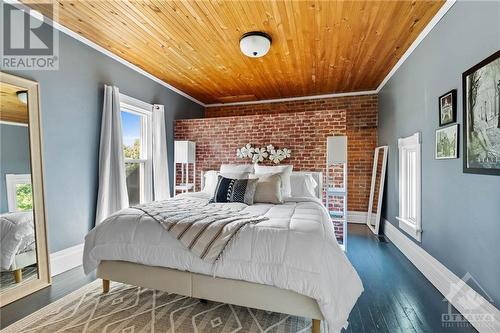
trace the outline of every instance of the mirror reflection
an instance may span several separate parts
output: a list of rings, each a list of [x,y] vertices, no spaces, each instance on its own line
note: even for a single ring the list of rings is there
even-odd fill
[[[1,240],[0,263],[1,274],[0,285],[0,293],[19,286],[38,277],[33,208],[32,181],[31,172],[28,115],[28,93],[25,89],[4,83],[0,83],[0,216],[0,234]]]
[[[375,149],[373,169],[370,196],[367,219],[367,224],[374,233],[379,234],[379,228],[384,185],[386,165],[388,146],[382,146]]]

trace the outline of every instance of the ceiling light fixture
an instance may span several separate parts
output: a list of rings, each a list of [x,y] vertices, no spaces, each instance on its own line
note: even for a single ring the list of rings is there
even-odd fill
[[[20,102],[24,104],[27,104],[28,95],[27,91],[20,91],[16,92],[17,97]]]
[[[240,39],[240,49],[242,53],[249,57],[256,58],[261,57],[267,54],[270,48],[272,40],[270,36],[266,33],[257,31],[253,31],[244,34]]]

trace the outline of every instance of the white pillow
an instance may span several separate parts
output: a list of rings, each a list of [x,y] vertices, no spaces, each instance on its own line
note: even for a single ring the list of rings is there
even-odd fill
[[[221,175],[226,178],[237,179],[248,179],[250,174],[249,172],[233,173],[220,172],[213,170],[204,173],[204,186],[201,192],[207,193],[213,196],[217,185],[218,180],[218,176]]]
[[[258,175],[270,174],[283,173],[282,177],[282,193],[283,197],[290,197],[291,195],[290,175],[291,175],[293,169],[292,165],[267,166],[262,166],[257,164],[255,166],[255,175],[260,176]]]
[[[316,189],[318,185],[314,178],[313,178],[312,174],[308,173],[292,173],[290,177],[291,189],[291,197],[316,197]]]
[[[212,170],[204,173],[204,186],[202,190],[202,192],[209,194],[213,196],[217,184],[219,171]]]
[[[223,173],[237,174],[240,173],[253,173],[254,171],[254,165],[252,164],[221,164],[220,168],[220,172]]]

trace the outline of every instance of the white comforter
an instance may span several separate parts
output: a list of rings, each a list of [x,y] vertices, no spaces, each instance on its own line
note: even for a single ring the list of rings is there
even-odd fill
[[[35,250],[35,235],[34,230],[33,215],[32,211],[27,211],[25,212],[17,212],[1,214],[0,217],[0,237],[1,241],[0,250],[0,266],[1,270],[10,270],[16,255],[25,252]]]
[[[337,243],[328,213],[319,200],[308,198],[294,198],[281,205],[257,204],[245,208],[253,214],[264,215],[270,219],[255,225],[248,225],[240,230],[215,265],[203,261],[187,250],[158,223],[141,211],[131,208],[120,211],[96,227],[86,236],[83,263],[86,274],[95,270],[101,260],[120,260],[155,266],[159,266],[270,285],[290,290],[316,299],[327,322],[330,332],[338,332],[347,325],[347,320],[350,312],[363,290],[362,284],[356,272]],[[202,198],[208,200],[207,195],[199,192],[186,195]]]

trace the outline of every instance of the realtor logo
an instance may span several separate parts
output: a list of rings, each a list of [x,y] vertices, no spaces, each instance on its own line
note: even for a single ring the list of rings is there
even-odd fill
[[[495,319],[491,313],[485,310],[485,306],[487,302],[494,303],[491,298],[479,284],[470,273],[466,273],[457,283],[451,283],[449,292],[443,300],[448,303],[448,312],[441,315],[442,322],[442,326],[447,328],[468,327],[472,324],[469,323],[473,321],[476,327],[492,327]],[[453,307],[452,303],[463,309],[468,309],[460,313]],[[472,288],[476,290],[475,292]],[[483,295],[482,297],[479,293]]]
[[[51,26],[50,21],[55,21],[56,17],[57,7],[51,2],[37,2],[37,7],[40,11],[32,9],[7,1],[1,1],[0,14],[2,20],[1,27],[1,60],[0,65],[2,70],[58,70],[58,58],[59,46],[58,31]]]

